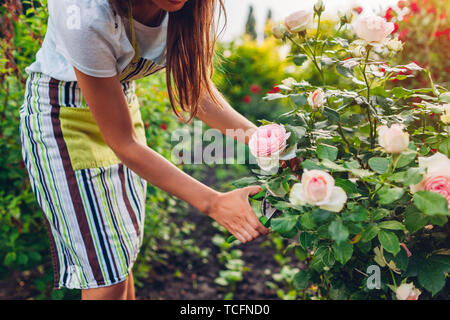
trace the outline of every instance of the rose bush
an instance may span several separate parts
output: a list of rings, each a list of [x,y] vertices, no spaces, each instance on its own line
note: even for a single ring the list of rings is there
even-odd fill
[[[361,17],[350,26],[350,18],[342,19],[336,29],[346,28],[355,30],[354,42],[336,36],[324,37],[320,30],[320,18],[323,7],[315,5],[314,20],[317,24],[315,35],[304,29],[306,14],[292,14],[285,22],[287,30],[275,35],[289,42],[299,53],[289,57],[298,67],[307,61],[314,65],[323,85],[318,86],[291,77],[278,86],[280,92],[267,94],[265,100],[288,100],[293,109],[273,121],[261,120],[264,129],[267,125],[283,126],[290,135],[286,140],[278,134],[270,144],[281,148],[289,157],[279,159],[283,165],[268,173],[263,166],[253,169],[254,176],[237,180],[234,185],[259,184],[263,190],[256,198],[278,210],[279,215],[266,222],[276,234],[287,239],[286,253],[293,251],[300,260],[299,271],[292,280],[300,298],[308,298],[314,288],[318,288],[319,298],[345,299],[406,299],[448,297],[448,276],[450,264],[448,209],[450,168],[449,161],[450,143],[448,122],[442,121],[437,125],[429,125],[430,113],[446,117],[444,104],[449,103],[449,93],[446,88],[433,82],[429,72],[414,63],[395,65],[391,63],[403,46],[402,42],[393,36],[394,25],[379,17]],[[420,73],[425,74],[430,84],[424,88],[390,87]],[[327,84],[326,69],[330,69],[345,79],[339,86]],[[379,285],[371,286],[373,268],[379,268],[380,272],[374,275]]]

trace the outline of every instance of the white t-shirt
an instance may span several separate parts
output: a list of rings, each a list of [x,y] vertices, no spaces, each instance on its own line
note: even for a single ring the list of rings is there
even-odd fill
[[[96,77],[111,77],[120,74],[132,60],[135,53],[131,41],[131,35],[128,19],[116,14],[107,0],[48,0],[49,17],[47,31],[42,46],[36,55],[36,61],[25,69],[27,73],[40,72],[61,81],[77,81],[73,67],[88,75]],[[159,27],[148,27],[133,19],[136,37],[139,47],[140,56],[150,60],[161,66],[165,65],[168,14],[166,13],[163,21]]]

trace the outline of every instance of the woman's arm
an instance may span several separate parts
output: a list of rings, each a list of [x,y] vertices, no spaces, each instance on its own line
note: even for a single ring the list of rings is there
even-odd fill
[[[104,78],[91,77],[75,69],[76,76],[85,99],[105,141],[123,163],[137,174],[155,186],[187,202],[202,212],[208,215],[230,231],[240,241],[244,243],[250,241],[263,234],[267,234],[268,230],[259,222],[248,201],[248,196],[258,193],[261,189],[256,186],[238,189],[225,193],[217,192],[189,176],[156,152],[138,140],[132,122],[128,106],[119,81],[118,77]]]
[[[216,97],[222,107],[218,106],[207,94],[201,101],[201,111],[196,117],[212,128],[214,128],[229,136],[234,138],[239,141],[247,144],[251,136],[257,128],[255,125],[235,110],[229,104],[215,86],[211,82],[211,86]]]

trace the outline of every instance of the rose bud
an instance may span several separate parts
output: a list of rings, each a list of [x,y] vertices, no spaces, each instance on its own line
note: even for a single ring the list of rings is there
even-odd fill
[[[394,124],[390,126],[392,127],[382,126],[378,127],[379,137],[378,141],[380,146],[383,147],[386,152],[394,154],[398,154],[404,151],[408,148],[409,142],[409,134],[403,131],[404,126],[399,124]]]
[[[315,110],[320,109],[324,104],[324,94],[323,90],[319,88],[320,89],[317,89],[311,93],[310,94],[308,98],[308,104]]]
[[[396,293],[397,300],[418,300],[419,297],[421,293],[421,291],[416,288],[415,287],[413,283],[406,283],[402,284],[397,288]]]
[[[275,38],[280,39],[284,39],[286,35],[287,31],[288,32],[285,26],[286,25],[280,24],[275,25],[272,29],[272,33]]]

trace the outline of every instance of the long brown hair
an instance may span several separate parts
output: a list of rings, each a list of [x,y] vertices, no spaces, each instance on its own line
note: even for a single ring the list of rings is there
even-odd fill
[[[200,101],[205,94],[209,95],[213,101],[219,104],[214,94],[211,79],[213,72],[213,61],[215,44],[217,37],[217,33],[215,21],[215,9],[219,4],[219,17],[226,12],[222,0],[188,0],[181,10],[169,13],[169,21],[167,34],[166,69],[166,79],[170,102],[173,110],[179,118],[183,118],[179,109],[191,113],[187,121],[191,121],[200,112],[199,105]],[[128,0],[109,0],[118,10],[122,14],[126,13],[123,8],[127,8]]]

